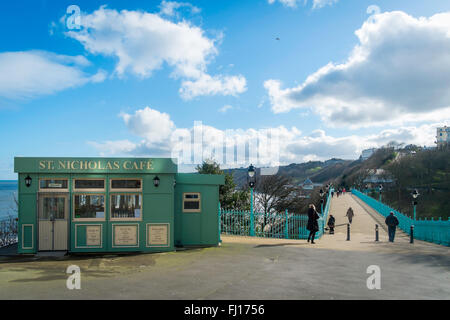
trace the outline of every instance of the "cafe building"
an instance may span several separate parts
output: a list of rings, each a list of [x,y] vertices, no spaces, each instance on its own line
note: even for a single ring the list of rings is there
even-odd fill
[[[15,157],[14,162],[14,171],[18,173],[18,254],[34,254],[40,251],[67,251],[75,253],[92,252],[151,252],[172,251],[178,246],[216,246],[220,241],[218,209],[219,205],[219,186],[224,184],[224,175],[207,175],[191,173],[178,173],[176,159],[164,158],[41,158]]]

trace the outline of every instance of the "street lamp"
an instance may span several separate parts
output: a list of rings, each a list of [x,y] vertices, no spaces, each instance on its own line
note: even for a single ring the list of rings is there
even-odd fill
[[[382,195],[381,197],[382,193],[382,190],[383,188],[381,184],[379,186],[379,202],[381,202],[382,198],[381,199]]]
[[[248,169],[248,174],[247,178],[249,187],[250,187],[251,193],[251,207],[250,226],[250,236],[254,236],[254,223],[253,204],[253,190],[255,186],[256,180],[256,172],[255,167],[251,164]]]
[[[411,194],[414,200],[413,199],[414,213],[414,222],[416,219],[416,208],[417,202],[416,200],[419,195],[418,191],[416,190],[418,189],[414,189],[414,190]]]
[[[365,186],[366,196],[368,193],[368,184],[366,184]]]

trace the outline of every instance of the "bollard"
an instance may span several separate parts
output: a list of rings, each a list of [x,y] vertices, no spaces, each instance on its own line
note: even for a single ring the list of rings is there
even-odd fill
[[[378,224],[376,224],[375,229],[375,241],[379,241],[379,228]]]
[[[411,225],[410,230],[410,243],[414,243],[414,225]]]
[[[346,241],[350,241],[350,225],[348,222],[347,227],[347,237]]]

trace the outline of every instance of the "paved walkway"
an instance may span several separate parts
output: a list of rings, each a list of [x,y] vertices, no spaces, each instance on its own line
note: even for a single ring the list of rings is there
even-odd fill
[[[420,241],[411,244],[400,236],[395,243],[388,242],[386,232],[380,229],[380,242],[374,242],[374,227],[377,217],[349,194],[333,199],[331,209],[339,225],[346,223],[345,212],[350,204],[356,213],[352,227],[351,241],[346,241],[346,227],[338,227],[335,235],[326,235],[313,246],[304,240],[291,240],[222,236],[223,242],[222,247],[216,247],[155,254],[143,254],[91,256],[40,257],[28,258],[0,258],[0,299],[247,299],[450,299],[450,249],[446,247]],[[81,290],[67,290],[66,285],[67,276],[66,270],[69,265],[78,265],[81,270]],[[372,265],[380,266],[381,273],[381,290],[369,290],[366,285],[367,268]]]

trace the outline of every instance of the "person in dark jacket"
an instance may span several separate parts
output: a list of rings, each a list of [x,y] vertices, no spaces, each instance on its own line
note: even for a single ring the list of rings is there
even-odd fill
[[[388,228],[389,240],[390,242],[394,242],[395,235],[397,224],[398,226],[399,222],[393,211],[391,211],[389,216],[385,219],[385,223],[387,224]]]
[[[335,223],[335,219],[331,213],[327,224],[330,230],[330,234],[334,234]]]
[[[318,221],[317,221],[320,217],[316,210],[314,205],[310,203],[308,211],[308,219],[307,228],[310,232],[309,236],[308,237],[308,243],[311,239],[311,243],[314,244],[315,233],[319,230]]]

